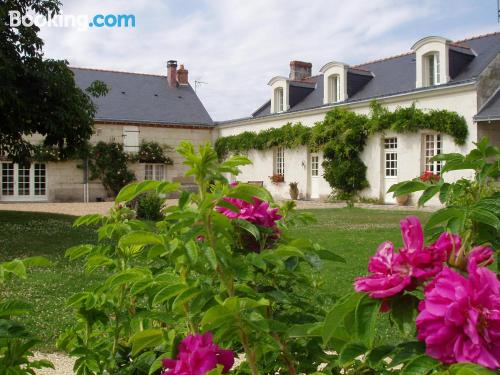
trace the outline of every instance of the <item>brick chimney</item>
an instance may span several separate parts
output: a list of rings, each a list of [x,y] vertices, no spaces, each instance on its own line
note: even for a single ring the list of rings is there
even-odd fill
[[[292,80],[301,80],[312,76],[312,64],[307,62],[299,61],[295,61],[295,60],[290,62],[290,71],[289,78]]]
[[[168,83],[170,87],[176,87],[177,85],[177,61],[173,60],[169,60],[167,63],[167,77]]]
[[[177,80],[180,85],[188,85],[188,70],[185,69],[183,64],[181,64],[179,69],[177,71]]]

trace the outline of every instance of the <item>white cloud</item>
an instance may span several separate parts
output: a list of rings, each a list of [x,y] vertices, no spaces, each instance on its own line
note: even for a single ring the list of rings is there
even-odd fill
[[[442,17],[443,7],[436,7],[436,1],[364,0],[311,0],[306,3],[302,0],[200,0],[196,1],[126,0],[90,1],[65,0],[63,10],[67,14],[96,14],[116,13],[136,14],[136,29],[91,29],[83,32],[73,29],[42,29],[42,36],[46,43],[45,50],[47,57],[67,59],[74,66],[166,74],[166,60],[176,59],[189,69],[191,85],[196,80],[208,82],[198,90],[199,95],[212,117],[217,120],[247,116],[269,97],[267,82],[273,75],[288,75],[288,61],[295,59],[313,62],[313,72],[317,72],[320,66],[331,60],[338,60],[353,64],[407,51],[420,36],[432,34],[432,30],[420,30],[405,26],[419,23],[432,17]]]

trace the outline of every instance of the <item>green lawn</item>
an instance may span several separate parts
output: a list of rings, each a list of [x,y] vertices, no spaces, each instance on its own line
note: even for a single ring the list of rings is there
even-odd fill
[[[56,338],[63,329],[71,323],[72,313],[65,305],[65,300],[73,294],[101,281],[104,276],[98,274],[90,276],[83,274],[79,263],[70,263],[64,257],[64,250],[76,244],[97,242],[95,232],[87,228],[72,228],[73,217],[60,215],[33,213],[0,211],[0,261],[36,255],[42,255],[51,259],[54,264],[52,268],[31,269],[28,280],[11,282],[7,286],[8,293],[16,297],[29,300],[34,306],[36,312],[26,319],[28,327],[42,339],[41,350],[54,350]],[[367,261],[382,241],[391,240],[399,246],[401,242],[399,227],[399,220],[412,213],[399,211],[383,211],[344,208],[346,209],[328,209],[308,210],[317,218],[317,222],[306,227],[294,230],[296,236],[311,238],[346,258],[347,264],[334,264],[326,267],[324,271],[328,278],[327,288],[339,295],[351,290],[353,280],[356,276],[366,274]],[[380,335],[391,337],[391,328],[387,324]],[[424,212],[415,214],[425,221],[429,214]]]

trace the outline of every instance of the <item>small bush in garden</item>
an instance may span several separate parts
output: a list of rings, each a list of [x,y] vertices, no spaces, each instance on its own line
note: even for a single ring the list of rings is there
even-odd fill
[[[159,195],[153,192],[154,193],[150,193],[144,194],[138,197],[137,208],[137,215],[139,219],[154,221],[160,220],[163,216],[162,212],[164,201]]]

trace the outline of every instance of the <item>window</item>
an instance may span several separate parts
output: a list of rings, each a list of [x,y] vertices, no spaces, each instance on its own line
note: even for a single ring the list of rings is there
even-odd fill
[[[384,140],[385,160],[385,177],[392,178],[397,176],[397,137],[387,138]]]
[[[10,163],[2,163],[2,195],[6,196],[10,196],[14,195],[14,164]]]
[[[161,181],[165,179],[165,165],[163,164],[145,164],[145,180],[152,180]]]
[[[280,88],[276,88],[274,92],[274,112],[276,113],[283,112],[284,107],[283,98],[283,88],[279,87]]]
[[[317,155],[312,155],[311,158],[311,175],[314,177],[319,176],[319,156]]]
[[[426,76],[425,81],[428,86],[436,85],[440,83],[440,62],[439,53],[433,52],[424,56]]]
[[[1,194],[3,198],[11,198],[12,200],[33,199],[39,198],[44,199],[47,194],[46,177],[47,173],[46,164],[41,163],[37,163],[29,165],[23,165],[7,162],[3,162],[0,169],[1,175]]]
[[[139,131],[138,127],[128,126],[130,127],[124,127],[123,130],[123,140],[124,150],[128,152],[138,152],[139,150]]]
[[[430,161],[434,156],[442,153],[442,136],[439,134],[425,134],[424,137],[424,171],[429,171],[436,174],[440,174],[442,167],[442,161]]]
[[[340,99],[340,87],[339,76],[337,75],[332,75],[328,77],[328,99],[329,103],[333,103],[339,101]]]
[[[285,172],[284,157],[284,149],[283,147],[279,147],[275,150],[274,161],[274,174],[276,174],[284,176]]]
[[[43,164],[36,163],[34,167],[34,194],[37,196],[42,196],[46,195],[46,166],[47,165]]]

